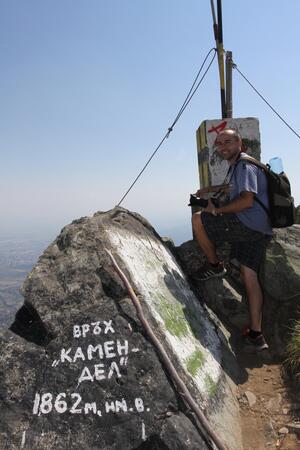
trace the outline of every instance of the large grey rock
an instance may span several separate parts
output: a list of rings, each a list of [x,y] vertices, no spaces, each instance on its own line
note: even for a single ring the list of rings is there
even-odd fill
[[[287,301],[300,295],[300,225],[296,225],[286,228],[274,230],[274,237],[267,248],[265,264],[261,273],[261,278],[265,291],[271,296],[279,302]]]
[[[296,224],[300,224],[300,205],[296,207],[295,214],[295,222]]]
[[[142,217],[120,208],[104,213],[97,213],[91,218],[82,218],[65,227],[59,236],[46,250],[26,280],[23,289],[25,302],[10,330],[0,334],[0,395],[2,400],[0,426],[0,448],[33,450],[66,449],[108,450],[151,449],[207,449],[212,447],[174,388],[154,349],[137,318],[126,291],[112,267],[105,249],[112,251],[140,299],[144,312],[194,397],[221,438],[231,450],[242,448],[241,435],[234,383],[239,375],[233,354],[228,345],[225,331],[210,311],[199,304],[175,259],[151,226]]]
[[[284,354],[287,341],[291,327],[296,319],[299,319],[300,301],[300,225],[296,225],[283,229],[274,230],[274,237],[267,249],[265,263],[262,268],[260,275],[265,294],[266,299],[264,307],[264,323],[265,329],[269,332],[279,354]]]

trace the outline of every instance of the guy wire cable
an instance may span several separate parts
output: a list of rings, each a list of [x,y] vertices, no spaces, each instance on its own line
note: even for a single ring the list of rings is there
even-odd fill
[[[300,136],[286,121],[271,105],[263,96],[254,86],[238,68],[236,64],[233,62],[232,66],[245,80],[259,96],[270,108],[280,119],[300,140]]]
[[[162,145],[164,141],[168,138],[174,127],[188,105],[204,79],[214,60],[216,55],[216,49],[212,48],[207,54],[202,64],[192,85],[178,113],[171,126],[169,127],[167,132],[146,163],[135,179],[130,186],[117,205],[120,206],[123,201],[136,183],[151,161]],[[207,68],[198,83],[196,83],[204,66],[209,56],[213,52],[215,52]],[[197,86],[194,88],[195,84]]]

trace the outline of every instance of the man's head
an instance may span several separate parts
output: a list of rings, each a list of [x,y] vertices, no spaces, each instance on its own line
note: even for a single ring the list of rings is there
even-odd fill
[[[236,160],[239,154],[242,150],[242,140],[240,135],[237,130],[231,129],[225,129],[219,133],[215,141],[214,145],[218,152],[224,159],[228,161],[229,164],[233,164]]]

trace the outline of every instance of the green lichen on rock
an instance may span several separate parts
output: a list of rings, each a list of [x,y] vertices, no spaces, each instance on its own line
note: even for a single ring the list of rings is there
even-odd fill
[[[186,307],[184,313],[187,321],[189,325],[190,330],[195,339],[200,339],[201,333],[200,327],[199,324],[199,319],[192,305],[188,305],[190,306]]]
[[[214,382],[210,375],[206,375],[204,381],[206,389],[210,397],[214,396],[216,394],[217,390],[217,383]]]
[[[181,337],[189,335],[190,330],[183,310],[185,306],[179,303],[172,302],[168,302],[165,297],[159,295],[159,301],[157,305],[158,311],[162,318],[164,322],[166,329],[173,335],[177,337]]]
[[[186,363],[187,369],[190,374],[194,377],[203,364],[204,364],[205,358],[203,354],[200,349],[196,349],[188,359],[187,357]]]

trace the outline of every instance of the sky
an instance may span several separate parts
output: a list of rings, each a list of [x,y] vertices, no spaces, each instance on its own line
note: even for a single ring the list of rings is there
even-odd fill
[[[1,154],[0,238],[7,235],[32,235],[54,238],[62,227],[76,218],[111,209],[117,204],[171,125],[207,52],[215,45],[209,0],[0,0],[0,44],[1,60],[0,83],[0,132]],[[233,51],[233,58],[238,67],[299,134],[300,130],[299,93],[300,68],[298,31],[300,16],[300,1],[256,0],[249,1],[223,0],[223,36],[225,49]],[[190,209],[187,205],[190,193],[198,190],[199,182],[195,131],[203,120],[221,118],[217,61],[215,61],[195,96],[173,131],[122,205],[145,216],[161,235],[169,235],[177,244],[191,238]],[[262,149],[262,161],[267,162],[272,156],[280,156],[291,182],[296,204],[300,204],[300,179],[299,175],[300,141],[259,98],[235,70],[233,76],[233,117],[259,117]]]

